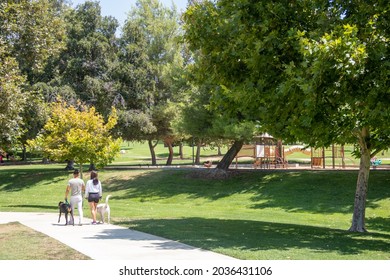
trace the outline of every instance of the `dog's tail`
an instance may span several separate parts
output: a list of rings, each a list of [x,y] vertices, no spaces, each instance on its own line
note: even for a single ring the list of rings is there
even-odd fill
[[[107,205],[108,203],[108,201],[111,196],[112,195],[107,195],[105,202]]]

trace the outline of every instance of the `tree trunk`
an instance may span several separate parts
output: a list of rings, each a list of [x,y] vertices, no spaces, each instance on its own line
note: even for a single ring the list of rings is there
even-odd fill
[[[97,170],[95,164],[94,163],[90,163],[88,171],[90,171]]]
[[[242,147],[244,142],[243,140],[236,140],[233,144],[232,146],[227,152],[222,159],[218,164],[216,168],[222,170],[226,171],[230,168],[229,167],[238,153]]]
[[[180,142],[179,147],[179,151],[180,159],[183,160],[184,158],[183,148],[183,144],[184,143]]]
[[[22,161],[27,161],[27,158],[26,145],[23,144],[22,147]]]
[[[167,145],[169,153],[166,163],[167,166],[170,166],[172,164],[173,158],[173,154],[174,154],[172,145],[172,141],[168,140],[166,141],[165,142],[166,146]]]
[[[84,164],[80,163],[79,164],[79,168],[80,178],[83,179],[83,170],[82,165]],[[92,171],[91,169],[90,171]]]
[[[65,170],[74,170],[74,161],[72,160],[68,160],[67,163],[67,167],[66,165]]]
[[[151,155],[152,161],[152,165],[157,165],[156,155],[155,152],[154,148],[155,148],[158,142],[157,140],[156,144],[153,144],[153,140],[149,139],[148,142],[149,147]]]
[[[370,169],[370,164],[371,154],[367,140],[369,137],[368,129],[363,128],[361,136],[359,142],[361,152],[360,165],[356,189],[354,204],[354,210],[352,220],[352,224],[349,231],[354,232],[366,232],[365,223],[366,197],[367,199],[368,184]]]
[[[195,162],[196,165],[200,165],[201,164],[200,161],[200,154],[202,142],[202,139],[199,139],[197,145],[196,153]]]

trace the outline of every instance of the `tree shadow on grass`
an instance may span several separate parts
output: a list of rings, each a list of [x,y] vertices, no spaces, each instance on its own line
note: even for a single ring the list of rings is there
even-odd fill
[[[275,223],[243,220],[229,220],[194,218],[185,218],[181,219],[164,219],[138,220],[127,222],[121,222],[121,226],[127,226],[132,229],[146,232],[178,241],[197,247],[209,250],[218,251],[222,249],[237,248],[241,251],[240,255],[247,259],[256,256],[256,252],[260,252],[264,259],[279,259],[286,254],[275,255],[275,250],[281,252],[293,249],[301,249],[310,251],[312,257],[319,253],[317,258],[321,258],[321,253],[328,253],[337,255],[341,259],[353,259],[358,255],[368,251],[377,253],[379,259],[390,259],[390,235],[375,233],[360,234],[352,233],[341,230],[292,224]],[[267,254],[267,250],[272,250]]]
[[[390,232],[390,218],[374,217],[376,218],[366,218],[366,225],[368,229],[372,229],[384,232]],[[389,249],[390,251],[390,248]]]
[[[18,205],[10,205],[6,207],[11,208],[20,208],[27,209],[25,208],[37,209],[41,209],[54,210],[58,210],[58,206],[38,205],[29,205],[25,204],[25,205],[20,204]]]
[[[0,170],[0,191],[11,192],[17,192],[31,187],[38,184],[54,184],[59,182],[63,180],[63,176],[66,171],[61,170],[57,169],[42,169],[44,168],[29,169],[17,168],[15,169]],[[58,172],[62,171],[64,172]]]
[[[135,176],[116,178],[111,178],[105,182],[107,192],[124,191],[123,195],[116,199],[144,199],[145,201],[153,199],[165,199],[184,194],[189,199],[203,198],[213,201],[234,195],[248,194],[253,204],[249,207],[253,209],[261,209],[279,207],[291,212],[336,213],[351,213],[352,209],[357,175],[356,171],[304,171],[300,172],[278,171],[263,171],[241,172],[226,180],[214,180],[190,177],[192,171],[178,170],[155,170],[147,172],[140,172]],[[371,175],[371,180],[375,186],[369,193],[367,207],[373,208],[377,207],[377,201],[390,196],[390,191],[387,184],[388,171]]]

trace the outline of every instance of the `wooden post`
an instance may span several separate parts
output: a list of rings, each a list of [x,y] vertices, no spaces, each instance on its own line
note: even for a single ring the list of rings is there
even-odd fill
[[[313,149],[311,146],[311,168],[313,168]]]
[[[324,170],[326,166],[325,161],[325,149],[323,146],[322,151],[323,164],[323,168]]]
[[[332,164],[334,170],[335,168],[335,147],[333,143],[332,145]]]

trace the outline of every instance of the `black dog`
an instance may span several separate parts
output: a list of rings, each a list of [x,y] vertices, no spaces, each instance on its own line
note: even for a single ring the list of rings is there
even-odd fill
[[[74,225],[74,221],[73,212],[69,203],[60,201],[58,205],[59,211],[59,216],[58,223],[60,222],[61,214],[64,213],[66,221],[65,225],[69,224],[68,223],[68,215],[69,213],[71,217],[73,222],[73,227]]]

